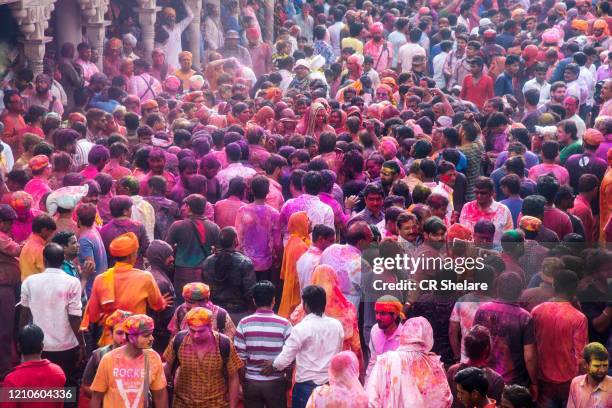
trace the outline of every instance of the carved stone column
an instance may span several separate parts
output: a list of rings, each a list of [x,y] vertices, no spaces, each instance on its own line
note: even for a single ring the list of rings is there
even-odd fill
[[[152,58],[152,52],[154,48],[156,14],[161,8],[156,6],[156,0],[136,0],[139,6],[136,11],[138,12],[139,22],[141,29],[141,39],[144,51],[144,57],[146,61],[151,62]]]
[[[83,17],[86,22],[86,35],[89,43],[93,49],[97,50],[99,55],[102,56],[103,52],[105,36],[105,28],[111,23],[104,20],[104,16],[107,10],[109,0],[78,0],[82,10]],[[102,64],[103,58],[99,57],[97,64],[98,68],[102,71]]]
[[[186,5],[190,8],[193,13],[194,17],[187,30],[187,35],[189,46],[189,50],[192,54],[193,58],[193,67],[197,70],[199,70],[201,66],[200,45],[201,39],[201,20],[202,0],[187,0]]]
[[[18,24],[20,31],[25,37],[23,41],[24,53],[28,65],[35,75],[37,75],[43,72],[43,61],[45,53],[45,44],[53,40],[49,37],[45,37],[44,33],[48,25],[48,21],[54,8],[54,1],[33,0],[32,1],[15,3],[11,4],[12,13]]]
[[[264,17],[265,23],[263,28],[262,26],[262,36],[264,41],[272,45],[274,38],[274,16],[275,0],[263,0],[264,6]]]

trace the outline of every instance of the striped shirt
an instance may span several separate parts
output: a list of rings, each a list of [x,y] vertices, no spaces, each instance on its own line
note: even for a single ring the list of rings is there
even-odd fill
[[[246,317],[241,320],[237,327],[234,339],[234,345],[238,355],[246,364],[246,379],[261,381],[271,381],[282,377],[282,373],[275,372],[269,376],[264,376],[260,374],[261,369],[260,364],[265,361],[274,360],[276,356],[280,354],[284,344],[291,332],[292,327],[288,320],[275,314],[272,310],[264,310],[260,309],[253,314]]]

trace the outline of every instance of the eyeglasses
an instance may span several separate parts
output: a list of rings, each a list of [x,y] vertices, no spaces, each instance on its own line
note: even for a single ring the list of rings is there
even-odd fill
[[[474,194],[478,196],[479,195],[488,195],[491,193],[487,190],[476,190],[475,189]]]

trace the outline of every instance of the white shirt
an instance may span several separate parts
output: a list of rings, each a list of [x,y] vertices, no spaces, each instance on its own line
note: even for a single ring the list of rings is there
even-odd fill
[[[440,89],[446,88],[446,80],[444,76],[443,70],[444,66],[448,53],[446,52],[441,52],[433,58],[433,72],[434,70],[433,78],[436,83],[436,86]]]
[[[290,216],[295,213],[301,211],[305,211],[312,225],[323,224],[335,230],[333,209],[327,204],[321,201],[319,197],[305,193],[297,197],[290,199],[284,203],[280,211],[280,217],[281,233],[283,237],[283,244],[286,244],[289,237],[288,228],[288,224]]]
[[[130,197],[133,203],[132,208],[132,212],[131,219],[133,220],[140,221],[144,225],[146,233],[150,242],[154,241],[155,217],[155,211],[152,205],[146,201],[145,201],[143,197],[138,195]]]
[[[276,370],[283,370],[296,360],[295,382],[299,383],[311,381],[318,385],[328,382],[328,369],[332,357],[342,350],[344,333],[341,323],[337,320],[324,315],[320,316],[310,313],[299,323],[293,328],[289,337],[285,343],[281,352],[274,360],[273,365]]]
[[[277,72],[281,75],[282,79],[279,86],[283,93],[284,94],[288,89],[293,79],[293,77],[292,73],[285,69],[282,69]]]
[[[6,167],[6,173],[10,172],[13,168],[14,164],[14,157],[10,146],[4,142],[0,141],[0,143],[3,147],[3,150],[1,154],[4,160],[4,163]]]
[[[391,64],[391,68],[395,69],[397,67],[399,50],[403,45],[407,43],[406,35],[398,31],[394,31],[388,35],[388,40],[393,46],[393,56]]]
[[[32,275],[26,278],[21,287],[21,305],[30,309],[33,319],[33,323],[41,328],[44,333],[44,351],[52,352],[69,350],[78,346],[78,341],[71,327],[68,316],[82,316],[81,285],[78,279],[67,274],[62,269],[48,268],[41,273]]]
[[[88,164],[88,155],[94,144],[86,139],[79,139],[76,143],[76,154],[75,161],[78,169]]]
[[[190,24],[194,17],[192,10],[187,5],[186,7],[185,7],[188,16],[179,22],[175,23],[174,27],[170,28],[164,25],[161,27],[170,35],[164,46],[164,51],[166,56],[166,60],[169,65],[175,67],[180,67],[178,56],[182,51],[181,36],[183,32]],[[197,65],[200,61],[193,61]]]
[[[313,272],[316,267],[319,263],[321,256],[322,252],[317,246],[311,245],[309,249],[302,255],[301,255],[296,264],[296,268],[297,272],[300,289],[300,293],[306,286],[310,285]]]
[[[407,43],[399,48],[398,57],[398,63],[401,64],[401,72],[410,72],[412,68],[412,61],[415,56],[420,55],[426,57],[426,53],[425,49],[418,44],[414,43]]]
[[[222,190],[220,195],[224,198],[226,194],[229,187],[229,182],[235,177],[239,176],[244,178],[249,179],[256,175],[256,171],[252,168],[248,167],[239,162],[234,163],[230,163],[226,168],[221,170],[216,176],[216,177],[220,184]]]
[[[344,28],[344,23],[341,21],[335,23],[328,27],[328,31],[330,36],[330,42],[334,53],[336,57],[340,57],[341,54],[340,35],[341,30]]]
[[[538,79],[534,78],[525,83],[522,90],[523,94],[527,91],[531,89],[537,89],[540,93],[540,97],[539,101],[538,106],[540,106],[546,103],[546,101],[550,99],[550,91],[551,85],[546,80],[541,84],[536,80]]]
[[[596,83],[595,78],[589,69],[583,66],[581,66],[578,81],[583,83],[586,88],[587,94],[587,98],[585,102],[588,106],[594,106],[594,97],[595,85]]]
[[[586,131],[586,125],[582,118],[576,113],[571,117],[567,119],[572,121],[576,124],[577,130],[577,136],[580,142],[582,142],[582,138],[584,134]]]

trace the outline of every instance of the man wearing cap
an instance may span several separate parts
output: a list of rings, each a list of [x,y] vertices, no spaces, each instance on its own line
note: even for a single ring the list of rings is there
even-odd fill
[[[132,231],[114,238],[109,247],[110,255],[116,258],[115,265],[96,277],[94,281],[89,302],[86,309],[86,315],[83,321],[82,329],[86,329],[89,323],[101,324],[113,312],[118,309],[124,310],[134,313],[145,313],[148,307],[156,311],[160,311],[167,307],[168,303],[172,298],[170,294],[163,297],[153,277],[150,273],[134,268],[138,255],[139,245],[137,236]],[[109,344],[111,339],[108,333],[104,333],[101,338],[99,344],[104,345]]]
[[[254,73],[258,78],[264,74],[272,72],[272,50],[270,44],[266,43],[261,40],[259,30],[255,27],[250,27],[246,29],[246,36],[248,43],[248,50],[253,64],[252,68]],[[315,46],[315,55],[316,51],[316,43]],[[330,47],[330,52],[332,52]]]
[[[294,73],[293,79],[289,85],[287,89],[294,89],[300,92],[305,92],[309,90],[310,80],[309,81],[310,67],[308,61],[304,59],[299,59],[295,64],[293,69]]]
[[[187,15],[184,19],[177,23],[176,20],[176,11],[171,7],[164,7],[162,11],[163,19],[162,29],[166,31],[169,36],[167,42],[162,46],[166,56],[166,60],[170,66],[177,67],[179,66],[179,55],[182,50],[182,46],[181,37],[183,32],[190,24],[194,17],[193,13],[187,2],[183,0],[183,4]],[[199,64],[199,60],[195,63]]]
[[[381,22],[373,24],[370,28],[370,34],[372,38],[364,46],[364,51],[363,49],[364,56],[371,56],[374,62],[373,69],[379,73],[388,68],[393,58],[393,47],[391,43],[383,38],[383,33],[384,29]]]
[[[518,223],[518,227],[525,234],[524,253],[517,261],[525,273],[526,282],[529,282],[532,276],[538,273],[541,269],[542,263],[549,250],[538,243],[537,238],[542,226],[542,221],[538,218],[533,216],[523,215]]]
[[[167,384],[160,356],[152,348],[154,323],[152,318],[143,314],[137,314],[127,318],[122,325],[127,339],[126,344],[111,351],[103,356],[91,386],[92,396],[90,407],[94,408],[111,407],[139,407],[150,406],[145,402],[150,390],[155,408],[164,408],[168,406]]]
[[[388,351],[396,350],[399,346],[399,340],[402,327],[402,320],[404,319],[403,306],[399,300],[395,297],[390,295],[384,295],[377,300],[374,306],[376,318],[376,325],[372,326],[369,344],[370,358],[365,372],[368,377],[377,360],[378,356]]]
[[[188,328],[185,318],[186,314],[194,307],[201,307],[206,308],[211,314],[212,324],[212,329],[229,337],[230,339],[234,337],[236,331],[236,327],[233,322],[227,311],[221,307],[212,303],[210,299],[210,287],[204,283],[198,282],[191,282],[184,286],[182,292],[182,296],[185,302],[177,307],[171,320],[169,323],[168,328],[172,336],[183,330]]]
[[[172,407],[224,407],[228,405],[225,399],[226,388],[228,390],[229,407],[234,408],[238,405],[239,381],[238,370],[244,366],[229,338],[213,330],[211,326],[212,318],[210,311],[202,307],[195,307],[184,316],[188,329],[176,335],[171,341],[164,353],[166,376],[171,377],[173,369],[180,367],[176,375]],[[221,366],[221,370],[212,368]],[[206,381],[201,380],[206,377]]]
[[[10,322],[14,321],[16,288],[20,283],[20,272],[18,258],[21,252],[23,246],[13,240],[11,233],[13,222],[17,217],[17,213],[8,204],[0,204],[0,319],[5,322]],[[13,324],[2,324],[0,327],[0,378],[4,377],[12,367]]]
[[[132,313],[117,309],[106,319],[104,330],[109,331],[112,336],[112,343],[94,350],[85,367],[83,374],[81,386],[86,396],[90,398],[92,394],[91,388],[90,388],[100,364],[102,358],[109,352],[126,344],[127,341],[124,328],[124,323],[126,319],[132,315]]]
[[[251,57],[248,50],[244,47],[239,44],[240,37],[238,32],[234,30],[228,30],[225,35],[225,45],[217,51],[222,54],[224,58],[229,58],[233,57],[237,59],[239,63],[245,66],[250,67],[252,66],[252,62]]]
[[[24,101],[26,111],[31,106],[37,105],[46,109],[50,112],[55,112],[62,116],[64,111],[64,108],[60,100],[52,95],[51,92],[52,78],[46,74],[39,74],[35,80],[35,92],[30,94]]]

